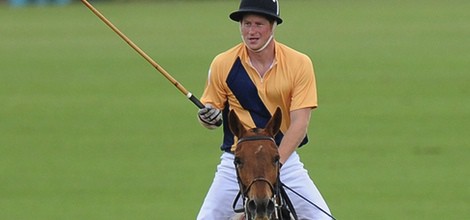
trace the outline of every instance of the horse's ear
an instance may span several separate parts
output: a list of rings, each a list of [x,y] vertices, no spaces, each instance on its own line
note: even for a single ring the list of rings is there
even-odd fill
[[[265,128],[265,129],[271,136],[275,136],[279,131],[282,121],[282,113],[280,108],[278,107],[277,107],[275,112],[272,117],[268,122]]]
[[[229,127],[234,136],[240,138],[240,137],[245,131],[245,130],[234,110],[232,109],[229,113],[228,117],[228,121]]]

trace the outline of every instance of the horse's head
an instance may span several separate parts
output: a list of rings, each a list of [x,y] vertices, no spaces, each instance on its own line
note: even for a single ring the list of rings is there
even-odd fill
[[[268,122],[265,128],[257,128],[245,129],[237,116],[232,109],[229,115],[229,123],[230,129],[234,135],[239,139],[234,153],[236,157],[234,161],[239,179],[240,189],[246,199],[245,208],[248,219],[269,219],[275,211],[275,194],[279,172],[279,155],[277,147],[273,137],[278,133],[281,123],[282,116],[279,107]]]

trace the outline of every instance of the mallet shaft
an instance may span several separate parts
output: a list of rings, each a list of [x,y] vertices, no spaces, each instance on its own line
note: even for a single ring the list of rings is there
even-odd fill
[[[129,45],[146,60],[155,68],[180,91],[191,101],[199,108],[204,108],[204,106],[198,98],[197,98],[175,79],[164,69],[133,42],[123,33],[92,5],[86,0],[81,0],[84,5],[88,8],[109,27],[125,41]]]

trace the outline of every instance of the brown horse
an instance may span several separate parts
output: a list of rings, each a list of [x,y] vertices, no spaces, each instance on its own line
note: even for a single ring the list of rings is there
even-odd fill
[[[274,137],[279,131],[282,116],[279,107],[264,128],[257,128],[245,129],[238,117],[232,109],[229,115],[229,126],[231,131],[238,139],[235,151],[235,156],[234,163],[236,167],[237,174],[244,206],[245,219],[254,220],[259,220],[282,219],[277,209],[280,198],[277,198],[279,183],[278,179],[280,167],[277,145],[274,140]]]

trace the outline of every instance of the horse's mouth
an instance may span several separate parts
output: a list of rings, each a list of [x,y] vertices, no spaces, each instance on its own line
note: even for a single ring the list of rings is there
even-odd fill
[[[254,199],[256,200],[252,200],[248,201],[248,210],[255,220],[269,220],[269,217],[274,213],[275,209],[275,205],[273,200],[271,199]]]

